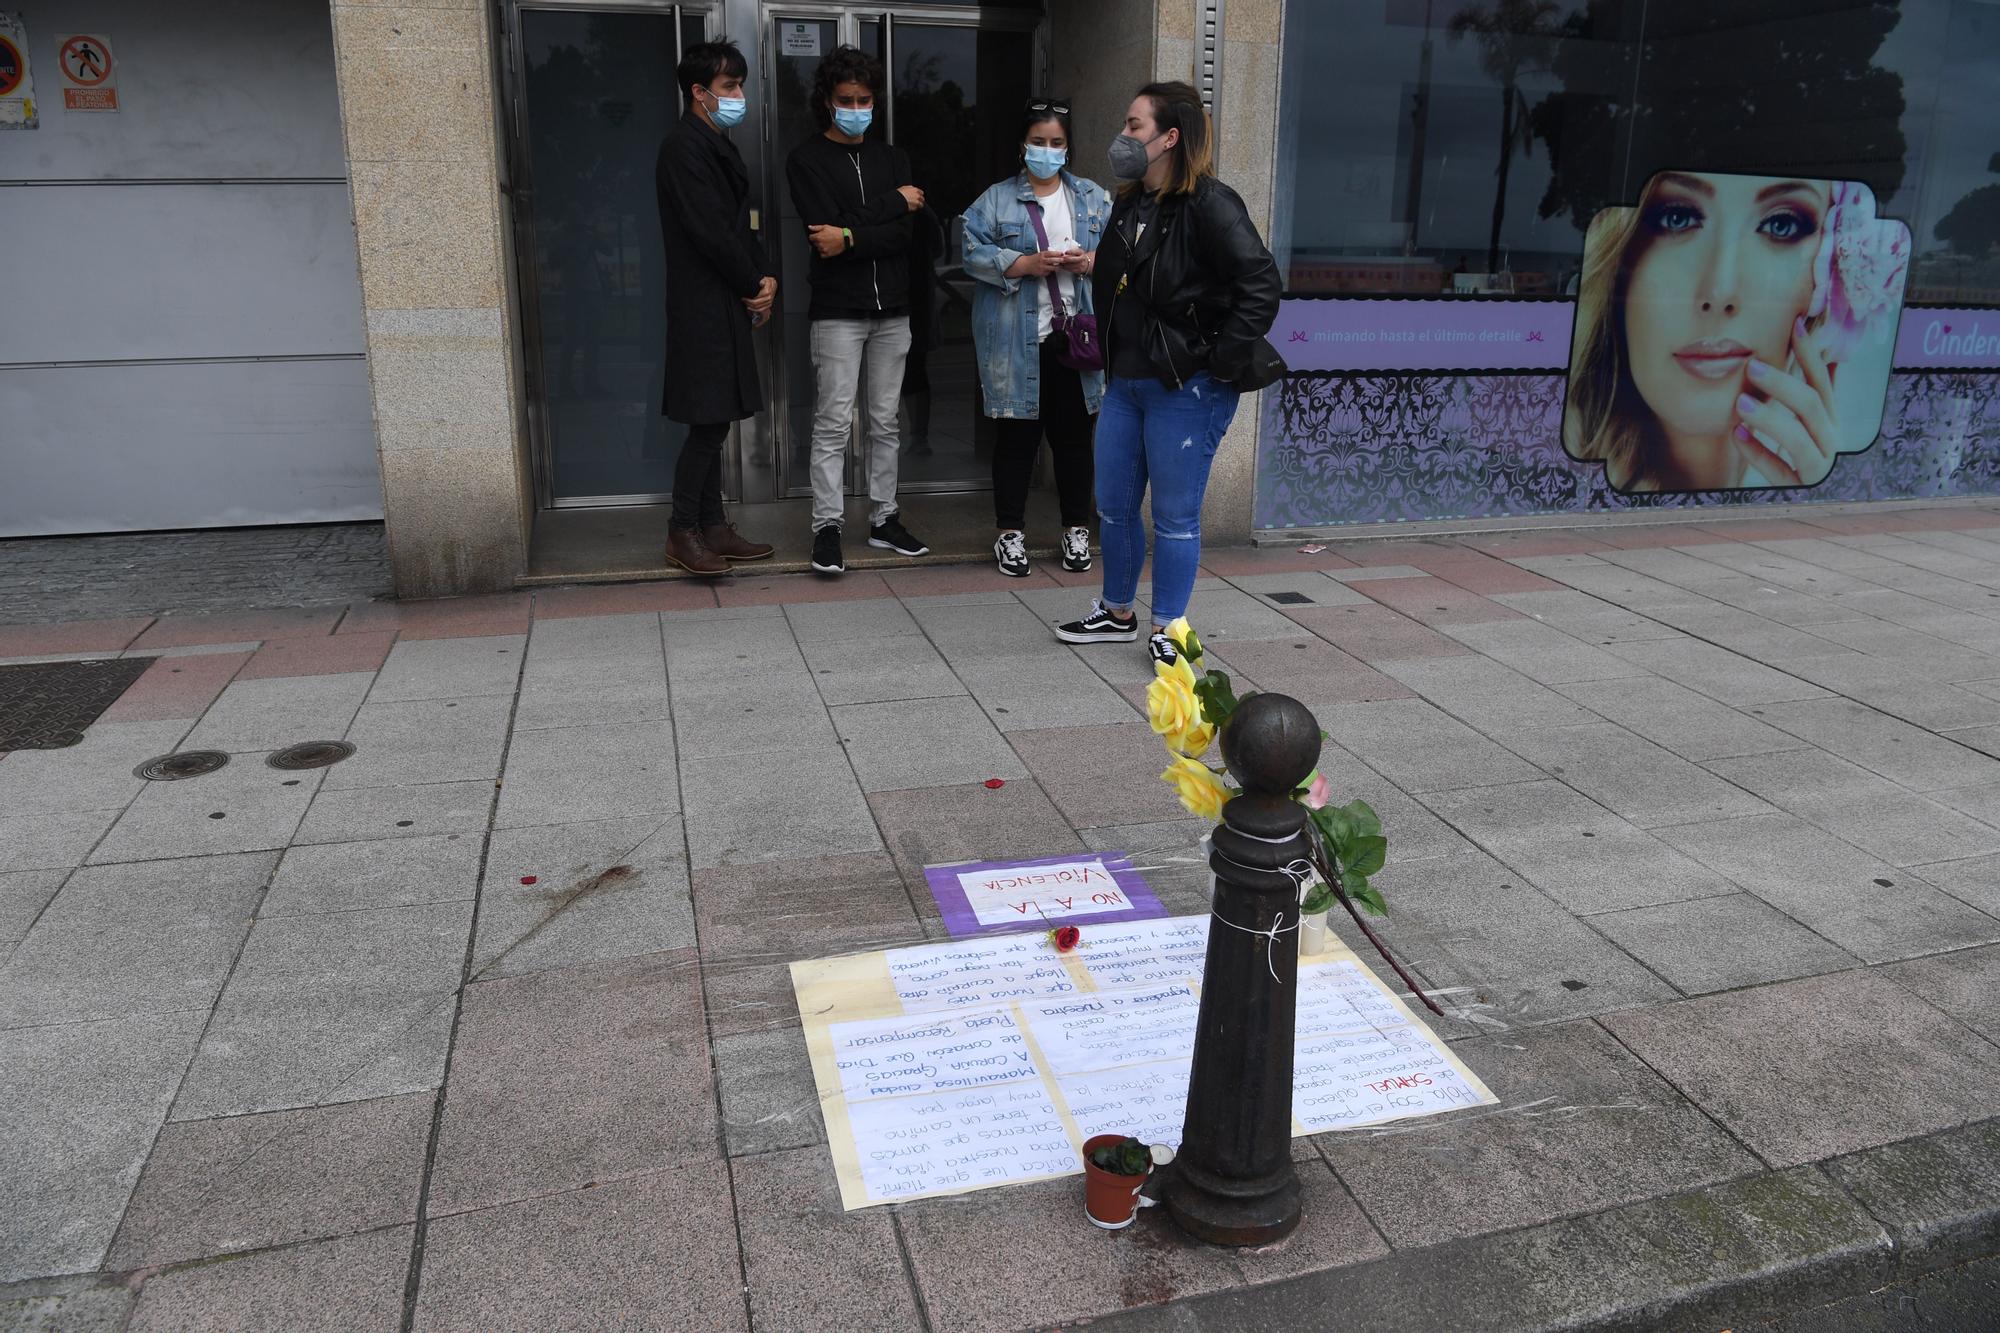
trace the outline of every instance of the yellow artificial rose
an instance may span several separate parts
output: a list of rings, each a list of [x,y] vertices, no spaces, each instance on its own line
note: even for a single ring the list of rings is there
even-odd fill
[[[1203,722],[1199,703],[1192,692],[1191,683],[1178,674],[1162,672],[1148,687],[1147,696],[1148,721],[1153,730],[1163,738],[1171,750],[1181,755],[1199,755],[1205,751],[1213,738],[1213,729]]]
[[[1192,759],[1176,756],[1167,770],[1160,777],[1174,787],[1184,807],[1195,817],[1210,821],[1219,820],[1224,806],[1231,794],[1228,788],[1207,766]]]
[[[1191,692],[1197,679],[1192,667],[1185,656],[1177,655],[1171,663],[1156,660],[1154,664],[1156,678],[1162,679],[1177,680]]]
[[[1200,656],[1199,643],[1186,616],[1177,618],[1168,625],[1165,632],[1171,640],[1183,650],[1182,656]],[[1195,647],[1190,648],[1191,641]]]

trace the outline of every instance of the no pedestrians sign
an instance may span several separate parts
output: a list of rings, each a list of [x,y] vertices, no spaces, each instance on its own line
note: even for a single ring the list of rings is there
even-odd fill
[[[60,82],[66,111],[119,111],[119,106],[114,71],[115,66],[109,39],[100,33],[60,36],[58,51]]]

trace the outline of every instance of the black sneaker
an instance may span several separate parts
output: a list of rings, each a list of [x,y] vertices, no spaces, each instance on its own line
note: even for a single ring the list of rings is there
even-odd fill
[[[843,573],[845,568],[840,539],[840,528],[836,525],[828,525],[815,531],[810,564],[814,570],[823,574],[836,575]]]
[[[1120,619],[1107,610],[1100,601],[1094,601],[1091,611],[1080,620],[1057,625],[1055,632],[1058,639],[1066,643],[1079,644],[1102,642],[1134,642],[1137,637],[1137,623],[1135,614]]]
[[[1155,631],[1149,637],[1149,652],[1153,661],[1158,664],[1171,667],[1180,659],[1180,654],[1172,640],[1166,633]]]
[[[1016,530],[1000,533],[993,549],[998,569],[1004,575],[1012,577],[1027,577],[1031,571],[1024,535]]]
[[[898,516],[893,515],[883,524],[871,528],[868,543],[871,547],[887,549],[908,557],[917,557],[929,554],[929,548],[912,534],[902,525]]]
[[[1085,527],[1071,527],[1064,531],[1061,541],[1062,562],[1065,570],[1072,572],[1088,572],[1092,567],[1089,530]]]

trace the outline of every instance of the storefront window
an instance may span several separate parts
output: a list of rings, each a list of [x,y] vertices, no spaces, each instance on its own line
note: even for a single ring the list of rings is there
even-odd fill
[[[1909,296],[1914,302],[2000,303],[2000,41],[2000,5],[1991,0],[1906,0],[1902,4],[1828,0],[1577,0],[1288,0],[1276,236],[1294,293],[1564,295],[1574,290],[1584,228],[1600,207],[1630,202],[1652,172],[1672,168],[1864,180],[1890,213],[1910,221],[1916,248]]]

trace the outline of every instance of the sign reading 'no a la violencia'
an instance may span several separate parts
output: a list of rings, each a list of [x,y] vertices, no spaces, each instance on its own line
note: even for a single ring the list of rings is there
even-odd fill
[[[0,11],[0,130],[37,128],[38,116],[29,61],[26,27],[18,15]]]
[[[102,34],[76,34],[58,36],[58,65],[65,110],[71,112],[115,112],[120,109],[111,44],[107,36]]]

